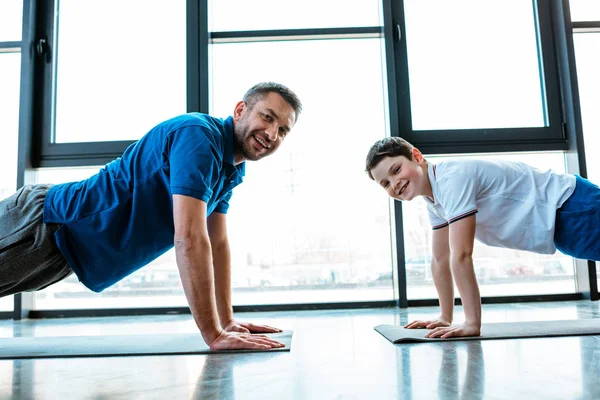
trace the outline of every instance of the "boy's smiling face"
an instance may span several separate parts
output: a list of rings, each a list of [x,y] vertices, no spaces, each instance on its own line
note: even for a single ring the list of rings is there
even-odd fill
[[[427,165],[420,151],[415,148],[413,151],[413,160],[410,160],[403,156],[386,157],[379,162],[371,171],[374,180],[392,197],[398,200],[409,201],[418,196],[425,195],[433,198],[431,186],[428,176]]]

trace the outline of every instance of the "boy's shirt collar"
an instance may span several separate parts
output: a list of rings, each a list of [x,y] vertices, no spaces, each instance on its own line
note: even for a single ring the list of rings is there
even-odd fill
[[[428,175],[433,195],[433,199],[428,196],[424,196],[426,202],[432,204],[436,204],[435,200],[437,197],[436,167],[433,163],[429,162],[428,165]]]

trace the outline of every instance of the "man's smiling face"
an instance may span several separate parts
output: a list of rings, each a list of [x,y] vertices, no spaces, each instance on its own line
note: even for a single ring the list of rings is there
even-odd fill
[[[296,117],[293,107],[289,104],[277,92],[270,92],[250,107],[246,102],[239,102],[234,111],[234,132],[236,149],[235,162],[237,163],[247,160],[255,161],[274,153],[278,148],[295,123]]]

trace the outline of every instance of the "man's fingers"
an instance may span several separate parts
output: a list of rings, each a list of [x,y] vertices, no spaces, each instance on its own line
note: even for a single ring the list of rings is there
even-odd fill
[[[250,343],[269,346],[267,347],[270,348],[275,348],[282,347],[285,345],[264,335],[257,335],[249,334],[251,335],[246,335],[245,334],[244,339]]]
[[[430,322],[426,321],[413,321],[405,326],[405,328],[410,329],[423,328]]]
[[[275,333],[282,332],[282,330],[271,326],[265,325],[259,325],[249,324],[250,331],[253,332],[258,332]]]

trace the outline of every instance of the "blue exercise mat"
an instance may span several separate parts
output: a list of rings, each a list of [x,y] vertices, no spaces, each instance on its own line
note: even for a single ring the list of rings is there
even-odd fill
[[[266,350],[243,350],[211,351],[202,338],[200,333],[188,334],[171,334],[119,335],[95,336],[35,337],[22,337],[0,338],[0,359],[64,358],[69,357],[102,357],[125,356],[174,355],[227,353],[271,352],[276,351],[290,351],[293,330],[278,333],[266,334],[270,337],[285,344],[285,347]]]
[[[475,337],[460,337],[443,339],[437,338],[427,338],[423,337],[430,331],[426,329],[406,329],[402,326],[384,325],[379,325],[373,328],[391,342],[396,344],[401,343],[407,343],[458,340],[481,340],[547,337],[569,336],[592,335],[600,335],[600,318],[596,319],[581,319],[575,320],[541,321],[512,322],[502,323],[482,323],[481,336]]]

